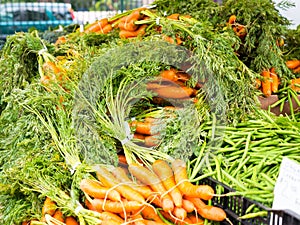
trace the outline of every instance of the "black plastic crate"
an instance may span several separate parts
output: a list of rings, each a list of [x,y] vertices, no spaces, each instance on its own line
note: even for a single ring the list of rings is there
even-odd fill
[[[293,212],[289,210],[274,210],[263,205],[257,202],[241,196],[227,196],[223,197],[214,197],[211,202],[216,206],[223,208],[226,212],[229,219],[234,225],[300,225],[300,216]],[[220,182],[210,177],[203,179],[201,183],[207,184],[214,188],[214,190],[221,188],[223,194],[234,192],[235,190]],[[257,217],[249,219],[245,219],[241,220],[240,217],[246,214],[246,210],[254,204],[256,208],[262,211],[267,211],[267,217]],[[223,225],[228,225],[231,223],[225,221],[220,224]]]

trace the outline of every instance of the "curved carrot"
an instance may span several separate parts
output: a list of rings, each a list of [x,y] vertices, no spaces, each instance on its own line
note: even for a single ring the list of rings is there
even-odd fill
[[[173,201],[169,195],[170,194],[166,194],[166,190],[162,183],[156,174],[152,172],[148,169],[138,164],[134,163],[129,165],[128,169],[132,175],[136,177],[137,179],[146,185],[149,185],[153,191],[157,192],[161,197],[161,205],[164,211],[168,212],[173,211],[174,207]]]
[[[187,196],[192,197],[198,197],[204,200],[209,200],[213,197],[214,193],[214,191],[211,186],[207,185],[194,185],[188,181],[188,179],[185,162],[179,159],[177,159],[172,162],[172,168],[174,173],[176,184],[178,185],[179,189],[184,196],[187,197]]]
[[[286,61],[286,64],[289,69],[294,69],[300,66],[300,60],[296,59],[292,60],[290,60]]]
[[[108,23],[108,19],[107,18],[103,18],[103,19],[95,21],[95,22],[87,26],[84,32],[87,33],[93,32],[97,32],[104,28]]]
[[[279,80],[279,78],[276,72],[275,73],[275,69],[273,66],[270,70],[270,78],[272,79],[271,86],[271,91],[274,93],[278,92]]]
[[[121,202],[117,202],[109,200],[99,199],[96,198],[91,200],[91,203],[97,212],[99,210],[101,213],[103,209],[103,211],[115,213],[130,212],[140,210],[143,206],[144,205],[137,201],[130,201],[122,200]]]
[[[159,178],[163,184],[167,191],[171,191],[169,193],[176,207],[181,207],[182,205],[182,195],[178,188],[177,189],[176,184],[174,176],[172,169],[166,161],[162,160],[157,160],[152,164],[152,168],[155,173]]]
[[[76,219],[72,216],[67,216],[65,219],[65,224],[68,225],[79,225],[79,224]]]
[[[261,74],[263,78],[262,85],[262,90],[263,94],[267,97],[271,95],[272,93],[271,86],[270,75],[270,71],[266,70],[263,70]]]
[[[124,221],[121,217],[114,213],[108,212],[104,212],[106,211],[102,212],[101,212],[99,216],[100,216],[100,219],[105,220],[109,220],[118,222],[123,223],[124,223]]]
[[[228,24],[232,24],[231,25],[235,23],[236,19],[236,16],[234,15],[232,15],[229,17]]]
[[[222,221],[226,219],[227,217],[227,216],[224,210],[221,208],[213,206],[206,205],[200,198],[197,198],[187,197],[187,200],[191,201],[194,205],[197,211],[203,218],[215,221]]]
[[[145,199],[144,198],[141,194],[133,189],[127,185],[123,184],[119,184],[119,183],[116,179],[111,172],[110,172],[105,168],[101,166],[100,165],[97,169],[96,173],[99,180],[106,186],[112,188],[112,187],[116,190],[125,198],[129,200],[136,201],[144,204],[145,203]]]
[[[150,206],[146,205],[142,210],[141,213],[143,217],[144,218],[150,220],[152,220],[157,222],[161,222],[161,223],[163,222],[161,218],[158,215],[154,208]]]
[[[110,199],[114,201],[119,201],[121,200],[121,196],[119,192],[115,190],[111,190],[110,188],[102,186],[99,181],[94,180],[90,179],[82,179],[80,183],[80,189],[84,192],[90,196],[94,198],[106,198]]]

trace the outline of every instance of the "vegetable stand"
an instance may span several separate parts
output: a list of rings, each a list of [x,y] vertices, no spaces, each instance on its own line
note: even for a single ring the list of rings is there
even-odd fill
[[[298,216],[287,212],[270,210],[274,196],[273,192],[283,156],[299,162],[300,138],[298,86],[299,73],[296,66],[291,66],[290,60],[296,60],[299,55],[299,30],[288,30],[289,22],[279,14],[271,1],[263,0],[254,4],[249,1],[223,1],[222,6],[210,0],[191,1],[182,5],[182,1],[164,1],[156,0],[153,7],[133,9],[85,26],[83,30],[76,26],[66,27],[63,33],[55,33],[49,38],[48,32],[33,31],[17,33],[8,37],[1,51],[0,84],[0,151],[1,223],[5,225],[26,224],[80,224],[269,224],[273,215],[278,215],[287,224],[299,224]],[[268,107],[262,107],[259,99],[275,96],[275,101]],[[276,108],[279,116],[271,112]]]

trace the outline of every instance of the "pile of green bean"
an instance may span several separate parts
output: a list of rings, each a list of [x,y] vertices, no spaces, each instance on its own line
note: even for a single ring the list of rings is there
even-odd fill
[[[226,127],[224,131],[223,142],[220,147],[213,147],[208,145],[202,148],[197,159],[191,162],[191,167],[193,167],[190,178],[194,181],[198,180],[196,173],[201,168],[201,174],[208,175],[233,188],[240,194],[263,204],[268,207],[272,206],[273,198],[273,192],[282,159],[284,157],[300,162],[300,123],[287,117],[268,117],[263,119],[251,120],[238,124],[234,127]],[[208,132],[212,129],[208,126],[207,130]]]

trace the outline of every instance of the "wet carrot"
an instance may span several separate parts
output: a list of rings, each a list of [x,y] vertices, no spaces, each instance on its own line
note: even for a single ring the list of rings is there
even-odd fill
[[[261,74],[263,78],[262,85],[262,90],[263,94],[267,97],[271,95],[272,93],[271,85],[270,76],[270,71],[268,70],[263,70]]]

